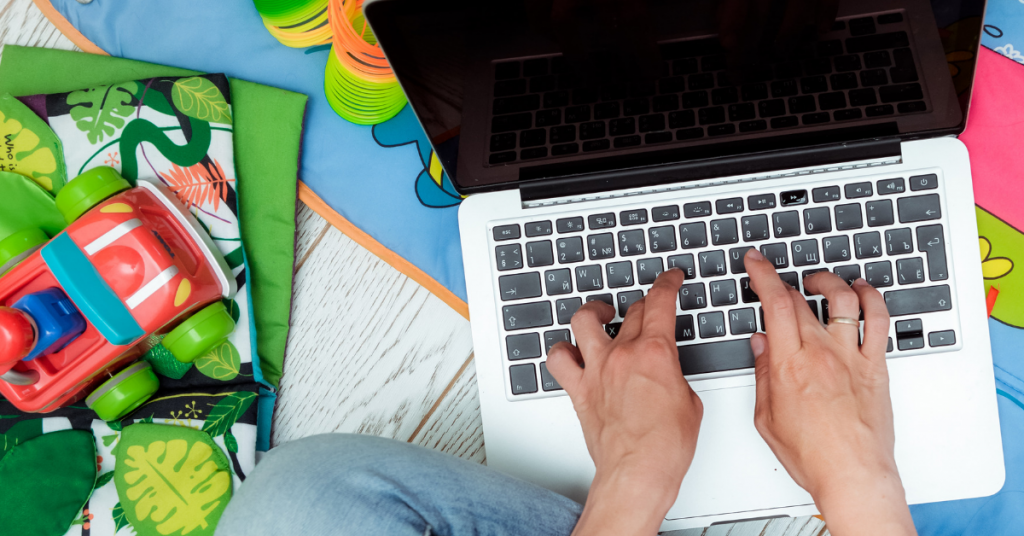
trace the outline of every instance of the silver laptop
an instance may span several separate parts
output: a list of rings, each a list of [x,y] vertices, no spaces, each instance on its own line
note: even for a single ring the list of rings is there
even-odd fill
[[[558,341],[574,341],[569,318],[586,301],[603,300],[617,308],[617,318],[605,328],[614,336],[627,310],[667,267],[681,267],[688,277],[679,294],[676,323],[680,367],[705,406],[695,459],[661,528],[669,530],[773,516],[816,514],[811,497],[794,483],[755,430],[753,357],[747,339],[764,328],[762,309],[743,269],[743,253],[753,246],[774,262],[782,278],[799,290],[808,274],[827,269],[850,282],[861,276],[883,293],[892,317],[888,356],[896,430],[896,457],[910,504],[986,496],[1002,488],[1004,473],[968,154],[957,136],[965,126],[973,69],[970,61],[947,64],[940,29],[974,12],[979,37],[983,0],[839,1],[837,11],[796,25],[785,1],[767,3],[764,13],[729,12],[716,1],[591,2],[506,0],[433,2],[374,0],[365,3],[366,14],[440,160],[458,190],[466,195],[459,216],[488,465],[584,502],[594,471],[572,404],[545,366],[547,350]],[[827,323],[828,301],[808,294],[807,305]]]

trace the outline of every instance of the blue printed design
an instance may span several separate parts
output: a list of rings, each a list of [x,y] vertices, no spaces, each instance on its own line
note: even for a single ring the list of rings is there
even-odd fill
[[[383,147],[396,147],[414,143],[421,157],[423,165],[416,178],[415,186],[418,199],[425,207],[436,208],[450,207],[459,204],[462,199],[453,186],[448,175],[439,163],[438,158],[410,106],[407,104],[396,116],[389,120],[374,126],[372,132],[375,141]]]
[[[1024,3],[1020,0],[989,0],[987,7],[982,45],[1019,63],[1024,64]]]

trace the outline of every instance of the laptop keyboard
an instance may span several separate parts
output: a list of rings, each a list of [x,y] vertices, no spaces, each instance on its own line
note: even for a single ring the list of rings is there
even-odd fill
[[[805,293],[802,280],[817,271],[831,271],[850,283],[861,277],[882,292],[893,321],[887,353],[890,357],[925,348],[938,349],[956,344],[959,324],[955,314],[935,315],[954,308],[939,174],[928,174],[819,183],[805,189],[790,189],[671,203],[629,204],[612,209],[568,211],[548,218],[491,224],[495,286],[500,299],[502,349],[511,393],[516,400],[559,394],[561,388],[546,369],[547,350],[558,341],[573,341],[569,320],[583,303],[599,299],[616,308],[616,317],[605,329],[614,338],[629,307],[643,296],[660,272],[676,266],[687,275],[678,295],[675,332],[682,371],[688,375],[728,371],[753,367],[749,335],[764,330],[763,311],[745,273],[743,258],[748,249],[755,246],[774,264],[782,279],[807,295],[807,304],[823,323],[829,322],[828,300]]]
[[[903,15],[897,12],[837,21],[830,34],[800,50],[794,60],[766,66],[738,83],[726,73],[726,59],[716,38],[662,44],[663,77],[654,83],[589,87],[567,73],[560,55],[495,63],[488,165],[493,165],[690,140],[787,130],[801,126],[880,118],[928,110]]]

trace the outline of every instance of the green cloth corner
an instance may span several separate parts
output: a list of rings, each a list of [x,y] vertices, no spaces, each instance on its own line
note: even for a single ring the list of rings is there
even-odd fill
[[[65,430],[42,435],[22,443],[7,453],[0,462],[0,526],[5,534],[44,536],[59,536],[66,533],[91,495],[95,481],[97,464],[95,439],[91,433],[78,430]]]
[[[266,381],[276,386],[281,378],[289,321],[294,260],[295,212],[299,155],[304,113],[307,97],[301,94],[234,79],[230,79],[234,117],[235,167],[241,179],[238,184],[242,234],[252,283],[250,287],[256,315],[257,347],[262,372]],[[0,94],[7,92],[17,96],[65,92],[93,86],[160,76],[184,76],[198,74],[194,71],[99,55],[6,45],[0,65]]]

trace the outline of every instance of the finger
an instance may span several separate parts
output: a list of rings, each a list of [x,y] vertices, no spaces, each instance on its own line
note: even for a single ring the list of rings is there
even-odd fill
[[[603,348],[610,343],[611,339],[605,331],[604,325],[612,321],[615,315],[615,309],[606,303],[599,300],[595,300],[584,304],[571,318],[571,326],[576,339],[578,348],[583,356],[593,356],[600,355]]]
[[[559,384],[572,399],[582,379],[584,373],[582,356],[578,348],[567,342],[561,341],[551,347],[548,352],[547,365],[548,370]]]
[[[674,341],[676,301],[680,287],[683,282],[685,275],[679,268],[673,268],[659,275],[645,298],[645,307],[642,330],[645,336],[649,335],[662,336]]]
[[[644,317],[646,316],[646,305],[647,297],[644,297],[630,305],[618,334],[617,339],[628,340],[634,339],[640,335],[642,331]]]
[[[864,316],[864,334],[861,352],[870,358],[884,360],[888,342],[889,324],[890,317],[882,294],[863,279],[857,279],[852,288],[859,297]]]
[[[769,373],[770,368],[768,350],[768,339],[763,333],[755,333],[750,340],[751,348],[755,358],[756,405],[756,407],[761,407],[767,405],[770,398]]]
[[[750,276],[752,288],[761,301],[764,311],[765,332],[771,347],[777,356],[788,356],[797,352],[802,347],[795,308],[788,292],[789,286],[782,282],[772,265],[755,247],[747,251],[744,260],[746,270]]]
[[[808,277],[804,281],[804,285],[808,292],[822,295],[828,300],[830,320],[828,324],[827,331],[841,342],[849,347],[856,347],[859,343],[859,323],[835,323],[831,319],[842,318],[857,320],[860,315],[860,298],[845,281],[830,272],[819,272]]]
[[[817,337],[829,336],[818,318],[807,302],[806,297],[797,290],[790,288],[788,291],[793,304],[801,340],[808,340]]]

